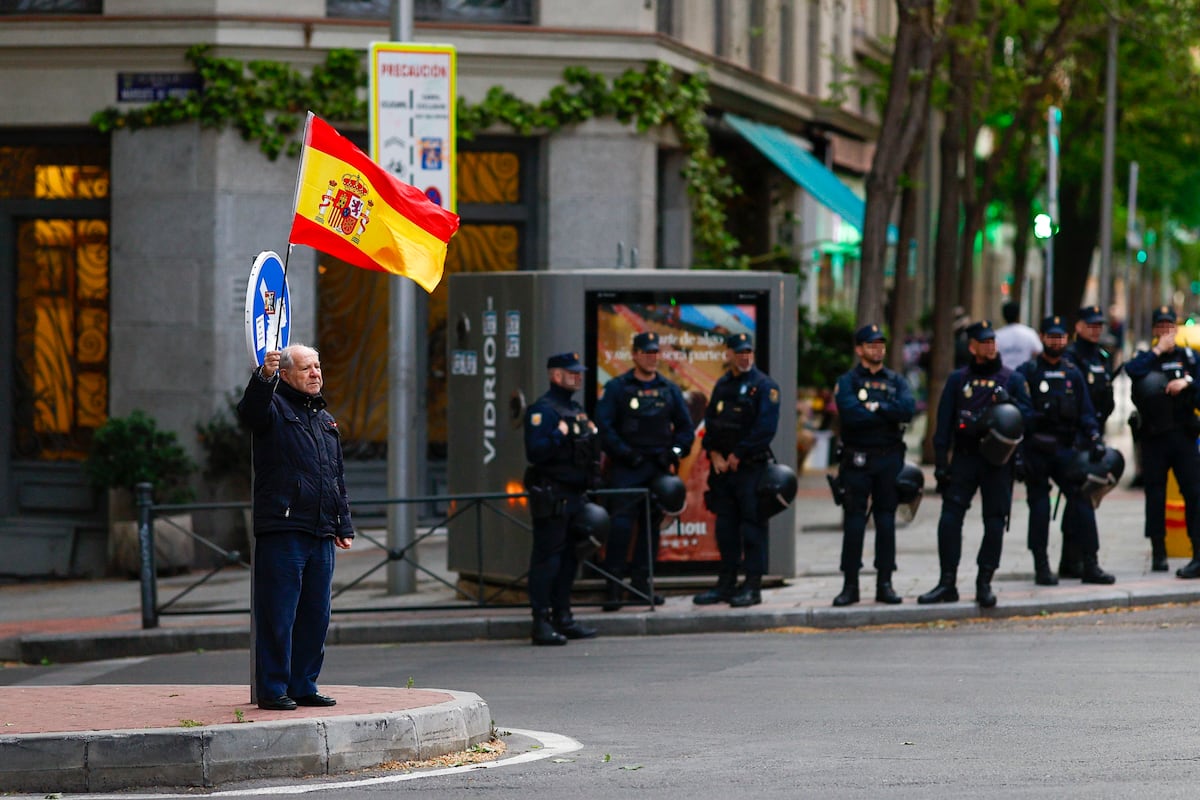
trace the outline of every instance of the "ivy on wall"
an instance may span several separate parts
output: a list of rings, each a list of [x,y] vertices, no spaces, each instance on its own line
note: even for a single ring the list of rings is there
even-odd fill
[[[640,134],[663,124],[673,126],[688,157],[683,172],[691,201],[697,265],[710,268],[745,269],[749,260],[737,254],[739,243],[725,228],[727,202],[741,191],[724,169],[724,161],[713,154],[704,115],[709,99],[705,74],[677,77],[668,65],[651,61],[641,72],[631,68],[611,81],[583,67],[567,67],[560,83],[540,103],[530,103],[497,86],[479,104],[457,98],[458,134],[467,140],[495,125],[505,125],[524,136],[555,131],[593,118],[612,117],[625,124],[635,124]],[[282,63],[213,57],[209,45],[194,45],[185,54],[202,79],[202,89],[126,111],[110,108],[94,113],[91,123],[102,132],[163,126],[193,121],[210,128],[234,127],[246,141],[257,141],[262,152],[273,160],[282,153],[297,156],[301,146],[296,135],[308,110],[332,122],[366,125],[368,107],[362,97],[369,80],[359,52],[333,49],[307,76]]]

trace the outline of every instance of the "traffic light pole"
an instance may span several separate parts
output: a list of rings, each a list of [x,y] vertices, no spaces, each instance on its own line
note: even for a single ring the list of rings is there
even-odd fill
[[[1048,129],[1047,204],[1052,226],[1051,234],[1045,241],[1045,265],[1044,316],[1054,315],[1054,245],[1053,226],[1057,225],[1059,216],[1058,176],[1059,125],[1062,111],[1056,106],[1050,106],[1047,113]]]

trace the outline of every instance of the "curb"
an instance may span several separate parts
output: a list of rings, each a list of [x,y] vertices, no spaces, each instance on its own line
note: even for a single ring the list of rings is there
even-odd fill
[[[212,787],[229,782],[284,777],[327,776],[377,766],[385,762],[425,759],[465,750],[490,738],[492,721],[488,705],[475,693],[433,689],[453,698],[432,706],[396,712],[197,727],[51,733],[0,736],[0,787],[6,792],[95,792],[167,787]]]
[[[879,605],[869,602],[841,608],[826,606],[789,606],[779,601],[745,609],[696,610],[692,606],[616,615],[593,613],[576,615],[606,636],[643,636],[760,631],[784,627],[840,629],[893,624],[917,624],[978,618],[1036,617],[1044,614],[1103,610],[1200,601],[1200,583],[1179,587],[1092,588],[1085,593],[1068,589],[1055,590],[1058,596],[1029,597],[1020,590],[1006,598],[1004,584],[995,585],[1001,602],[993,609],[981,609],[972,601],[919,606],[912,597],[899,605]],[[0,641],[0,658],[27,663],[68,663],[207,650],[248,649],[250,633],[242,626],[200,626],[177,629],[162,628],[112,632],[49,634],[32,634]],[[488,618],[429,619],[337,622],[330,625],[327,645],[397,644],[401,643],[522,640],[529,636],[529,622],[522,616]]]

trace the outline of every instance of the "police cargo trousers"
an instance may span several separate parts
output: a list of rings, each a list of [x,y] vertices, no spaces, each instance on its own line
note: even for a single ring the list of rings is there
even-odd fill
[[[1194,552],[1200,553],[1200,459],[1195,438],[1181,430],[1175,430],[1142,438],[1142,470],[1145,494],[1145,534],[1146,538],[1162,540],[1165,536],[1165,507],[1168,470],[1173,470],[1185,503],[1185,518],[1188,537],[1192,543]]]
[[[938,548],[940,564],[943,572],[957,569],[961,559],[963,520],[977,489],[981,495],[983,522],[983,537],[977,557],[978,567],[995,570],[999,565],[1002,550],[1005,521],[1011,506],[1011,465],[997,467],[987,462],[977,453],[956,453],[951,464],[950,485],[944,496],[938,528]]]
[[[736,571],[740,564],[746,575],[762,576],[766,573],[768,561],[768,546],[767,525],[758,520],[757,497],[758,482],[765,468],[765,463],[752,463],[742,462],[736,472],[709,475],[709,491],[706,498],[708,508],[716,515],[715,539],[720,555],[721,571]]]
[[[890,573],[895,571],[895,514],[898,503],[897,477],[903,465],[903,449],[898,447],[888,451],[867,454],[861,467],[854,463],[854,451],[849,449],[840,467],[839,474],[845,490],[843,535],[840,568],[846,574],[857,574],[860,570],[869,505],[875,522],[875,556],[874,565],[877,571]]]
[[[565,507],[560,515],[535,519],[533,523],[533,541],[531,551],[528,584],[530,604],[534,614],[554,610],[561,614],[569,613],[571,592],[578,565],[575,548],[571,545],[568,531],[569,519],[583,506],[583,496],[579,494],[567,495]]]

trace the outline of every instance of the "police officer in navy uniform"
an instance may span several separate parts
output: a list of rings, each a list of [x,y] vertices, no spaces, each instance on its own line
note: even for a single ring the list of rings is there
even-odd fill
[[[1104,331],[1105,315],[1099,306],[1093,305],[1080,308],[1075,325],[1075,338],[1068,346],[1064,354],[1083,374],[1096,416],[1099,430],[1103,435],[1107,420],[1116,408],[1113,387],[1112,355],[1099,344]],[[1063,518],[1063,545],[1059,568],[1059,578],[1083,578],[1083,559],[1077,542],[1073,537],[1066,521],[1071,516],[1068,511]]]
[[[937,587],[917,598],[920,604],[954,602],[959,599],[956,578],[962,547],[962,525],[973,496],[978,489],[982,498],[984,534],[977,557],[976,601],[985,608],[996,605],[996,597],[991,588],[991,580],[1000,562],[1005,524],[1011,508],[1012,486],[1012,461],[996,466],[979,454],[981,427],[989,407],[1001,402],[1013,402],[1027,420],[1031,412],[1027,388],[1023,377],[1003,366],[997,354],[994,330],[989,320],[980,320],[967,329],[972,362],[948,376],[939,401],[934,440],[937,488],[944,500],[938,527],[938,547],[941,575]]]
[[[597,631],[574,620],[569,601],[578,566],[576,551],[569,532],[571,518],[583,509],[586,491],[593,489],[598,478],[600,449],[596,426],[572,396],[582,385],[585,368],[576,352],[552,355],[547,362],[550,389],[526,409],[524,420],[524,442],[528,467],[524,476],[534,527],[528,586],[533,617],[532,638],[533,645],[563,645],[567,640],[594,637]]]
[[[1028,545],[1033,557],[1036,583],[1040,585],[1057,585],[1058,579],[1050,569],[1047,549],[1051,509],[1049,480],[1053,480],[1067,498],[1063,529],[1078,546],[1083,563],[1080,577],[1084,583],[1112,584],[1116,579],[1098,565],[1099,543],[1094,509],[1091,502],[1080,494],[1082,485],[1069,474],[1080,448],[1086,448],[1094,462],[1103,459],[1106,450],[1093,406],[1089,387],[1083,374],[1065,355],[1068,338],[1066,321],[1059,315],[1045,317],[1040,327],[1043,352],[1018,368],[1030,392],[1032,414],[1022,447],[1029,510]]]
[[[1153,346],[1150,350],[1139,351],[1124,367],[1133,382],[1132,396],[1139,413],[1143,476],[1145,489],[1145,535],[1152,543],[1152,571],[1165,571],[1169,568],[1165,545],[1165,507],[1168,470],[1174,470],[1184,501],[1187,532],[1193,548],[1193,559],[1176,573],[1179,578],[1200,578],[1200,457],[1196,441],[1200,425],[1195,413],[1198,403],[1196,384],[1200,379],[1200,356],[1192,348],[1176,346],[1176,314],[1169,306],[1161,306],[1152,313]]]
[[[647,488],[661,474],[675,474],[681,458],[689,453],[695,438],[694,427],[680,388],[657,371],[660,347],[658,334],[652,331],[639,333],[632,340],[633,368],[607,382],[595,412],[604,451],[609,459],[607,486],[613,489]],[[641,530],[645,510],[641,503],[616,495],[604,560],[605,571],[622,580],[630,574],[628,552],[634,529],[639,528],[632,563],[632,587],[644,597],[649,597],[650,553],[657,553],[662,512],[652,505],[651,531]],[[623,583],[610,580],[603,610],[614,611],[622,605]],[[656,594],[651,600],[660,605],[664,599]]]
[[[904,463],[905,446],[902,435],[915,410],[915,402],[905,378],[884,366],[887,339],[877,324],[862,326],[855,334],[855,351],[860,363],[837,380],[836,401],[841,427],[842,458],[839,468],[839,479],[845,492],[841,570],[844,575],[844,587],[833,601],[834,606],[844,606],[859,602],[859,577],[869,502],[875,525],[876,602],[899,604],[903,599],[893,591],[891,576],[895,569],[895,514],[898,503],[897,477]]]
[[[714,386],[704,417],[705,432],[701,441],[711,463],[705,500],[708,509],[716,515],[716,542],[721,557],[716,587],[694,596],[693,601],[697,606],[726,602],[735,608],[761,604],[761,585],[768,563],[768,529],[766,520],[760,518],[757,494],[758,483],[772,457],[770,445],[778,426],[781,394],[778,384],[755,366],[753,340],[748,333],[736,333],[726,337],[727,358],[731,367]],[[737,586],[739,561],[745,574],[744,584]]]

